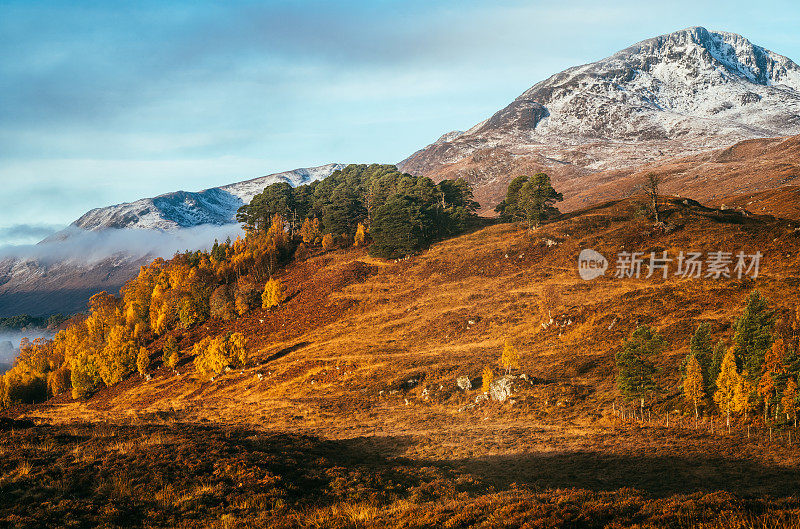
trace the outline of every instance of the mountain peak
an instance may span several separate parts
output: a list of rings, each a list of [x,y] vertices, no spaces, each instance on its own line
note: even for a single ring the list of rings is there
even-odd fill
[[[694,26],[641,41],[599,61],[569,68],[536,84],[492,116],[464,133],[447,140],[441,139],[398,164],[406,171],[428,175],[448,164],[455,163],[482,149],[502,149],[516,155],[537,155],[550,159],[571,159],[583,169],[600,170],[653,160],[667,153],[686,154],[728,145],[746,139],[800,134],[800,67],[788,58],[756,45],[741,35]],[[637,145],[637,156],[620,157],[616,150],[621,142]],[[600,143],[612,148],[598,149]]]

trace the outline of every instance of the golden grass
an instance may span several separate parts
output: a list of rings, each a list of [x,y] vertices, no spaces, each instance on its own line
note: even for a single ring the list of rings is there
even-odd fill
[[[788,286],[800,276],[793,254],[800,254],[800,241],[780,222],[767,225],[729,225],[675,210],[666,217],[685,226],[670,234],[655,233],[624,204],[546,226],[533,232],[511,225],[493,226],[437,244],[424,254],[396,263],[376,262],[357,249],[335,251],[288,270],[289,290],[315,294],[300,305],[291,299],[271,314],[259,310],[233,322],[209,322],[215,333],[241,329],[256,345],[251,364],[202,385],[190,371],[156,373],[149,384],[132,378],[82,403],[63,398],[50,407],[32,408],[29,413],[44,423],[63,424],[58,437],[47,426],[3,433],[4,487],[22,484],[18,469],[26,461],[36,462],[26,479],[62,468],[74,478],[52,477],[65,497],[88,486],[79,479],[95,467],[105,472],[92,498],[102,506],[112,497],[158,516],[140,522],[151,527],[217,527],[522,526],[633,526],[774,527],[798,510],[792,473],[800,455],[778,435],[770,445],[759,430],[749,440],[741,430],[710,432],[679,419],[684,411],[676,390],[678,361],[685,355],[691,332],[700,321],[711,322],[715,339],[730,336],[730,324],[754,284],[734,281],[629,280],[599,279],[587,284],[576,275],[575,260],[580,248],[591,247],[611,257],[620,248],[723,249],[758,248],[771,257],[757,286],[780,308],[794,307],[800,293]],[[611,412],[615,397],[613,356],[623,338],[640,322],[657,326],[672,346],[658,362],[665,394],[653,405],[654,422],[622,421]],[[465,374],[477,380],[486,364],[495,368],[506,337],[520,340],[521,368],[535,383],[518,387],[512,402],[474,405],[477,392],[456,389],[455,378]],[[349,279],[360,263],[376,267],[363,277]],[[552,307],[543,302],[554,285],[560,301]],[[1,514],[22,508],[0,501]],[[677,409],[667,430],[663,413]],[[91,521],[114,525],[111,507],[107,518]],[[542,239],[561,241],[548,247]]]

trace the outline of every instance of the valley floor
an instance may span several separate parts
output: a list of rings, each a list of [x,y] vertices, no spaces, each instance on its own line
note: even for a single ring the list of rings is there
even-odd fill
[[[474,416],[451,428],[382,430],[377,424],[343,437],[330,438],[296,429],[283,431],[243,425],[186,422],[166,415],[156,422],[44,424],[3,422],[0,436],[0,527],[633,527],[799,527],[800,513],[797,447],[776,438],[772,444],[739,433],[650,424],[629,424],[603,427],[528,423],[507,418],[499,408],[484,417]]]

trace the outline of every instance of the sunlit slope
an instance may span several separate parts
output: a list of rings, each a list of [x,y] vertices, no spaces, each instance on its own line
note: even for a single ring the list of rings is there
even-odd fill
[[[677,365],[686,353],[691,333],[701,321],[711,322],[715,338],[730,338],[730,323],[739,312],[744,298],[754,287],[760,289],[778,309],[793,310],[798,298],[800,233],[796,223],[767,217],[748,217],[674,199],[664,206],[665,227],[654,227],[640,199],[632,199],[583,211],[533,231],[519,224],[494,225],[435,245],[423,254],[395,262],[373,260],[361,249],[337,250],[290,265],[281,278],[287,285],[288,301],[273,311],[259,309],[231,322],[211,321],[178,335],[183,357],[176,371],[160,366],[160,341],[153,344],[152,357],[156,369],[148,382],[137,375],[82,402],[62,397],[27,413],[55,420],[177,416],[192,420],[258,423],[267,426],[326,430],[342,436],[355,429],[457,425],[465,414],[481,414],[481,407],[469,407],[479,392],[458,390],[455,379],[464,374],[476,381],[487,364],[500,373],[498,360],[506,339],[518,341],[522,352],[521,369],[533,383],[506,405],[506,414],[547,420],[583,423],[605,419],[614,398],[614,356],[622,339],[641,323],[658,328],[671,346],[658,361],[663,392],[655,407],[680,406],[677,396]],[[646,262],[640,278],[614,278],[617,252],[666,252],[675,259],[680,251],[763,253],[758,278],[731,278],[683,279],[672,274],[663,280],[659,272],[648,279]],[[201,337],[234,329],[248,336],[252,356],[247,366],[201,383],[194,370],[188,350]],[[593,248],[611,261],[605,276],[586,282],[579,277],[577,258],[583,248]]]

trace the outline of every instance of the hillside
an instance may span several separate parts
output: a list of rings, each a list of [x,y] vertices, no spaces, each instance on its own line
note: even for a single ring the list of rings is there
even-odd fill
[[[670,158],[726,147],[742,140],[800,134],[800,68],[792,60],[756,45],[740,35],[695,27],[645,40],[594,63],[573,67],[538,83],[494,115],[463,133],[451,132],[399,163],[403,170],[436,178],[459,172],[476,186],[476,195],[485,208],[493,206],[498,190],[503,189],[513,176],[503,168],[528,165],[569,178],[578,178],[587,189],[593,186],[615,171]]]
[[[564,201],[557,205],[562,212],[571,212],[610,200],[616,200],[634,195],[648,174],[656,174],[662,177],[664,193],[689,197],[718,206],[741,207],[755,212],[793,219],[799,219],[790,187],[800,173],[800,136],[784,137],[747,140],[726,147],[697,154],[667,158],[627,168],[593,172],[582,170],[568,164],[555,165],[550,161],[541,158],[513,157],[498,151],[480,152],[442,169],[437,175],[442,178],[466,178],[473,181],[480,180],[476,190],[476,199],[483,205],[482,214],[493,214],[493,207],[504,198],[510,175],[533,174],[537,172],[545,172],[550,175],[554,185],[564,196]]]
[[[213,320],[175,334],[183,353],[175,371],[160,365],[163,337],[151,347],[152,379],[135,376],[79,402],[63,396],[38,406],[19,406],[6,412],[13,417],[33,419],[39,426],[19,424],[0,434],[25,440],[19,447],[5,449],[3,490],[23,499],[54,478],[46,464],[65,464],[78,481],[92,468],[101,468],[100,484],[80,499],[59,503],[54,512],[112,524],[123,516],[163,526],[182,520],[191,528],[225,515],[231,525],[266,524],[297,526],[334,521],[336,526],[420,526],[433,523],[492,527],[499,523],[602,527],[613,517],[617,525],[718,526],[722,510],[730,527],[789,520],[798,513],[795,441],[787,444],[786,429],[769,442],[767,430],[738,426],[695,429],[679,396],[677,367],[699,322],[709,322],[714,338],[731,338],[731,324],[751,290],[758,288],[784,317],[798,306],[800,238],[796,222],[716,210],[677,197],[664,206],[665,228],[654,228],[642,212],[643,202],[635,197],[583,210],[531,233],[517,225],[493,225],[434,245],[430,250],[406,260],[379,261],[357,248],[315,254],[282,272],[288,300],[274,310],[257,309],[231,322]],[[615,255],[622,251],[759,251],[765,256],[757,279],[613,278]],[[614,380],[614,355],[625,337],[640,324],[654,325],[670,344],[657,363],[662,394],[653,402],[651,421],[622,420]],[[236,330],[246,335],[252,355],[246,366],[199,382],[187,350],[202,337]],[[505,340],[517,340],[523,356],[511,399],[476,403],[484,366],[497,367]],[[607,275],[585,282],[577,274],[577,256],[583,248],[592,248],[611,260]],[[43,511],[0,501],[0,518],[43,522]],[[146,476],[169,466],[176,479],[169,484]],[[80,510],[87,502],[107,506],[100,519]],[[457,376],[470,376],[474,390],[462,390],[455,384]],[[125,500],[112,509],[112,497]]]

